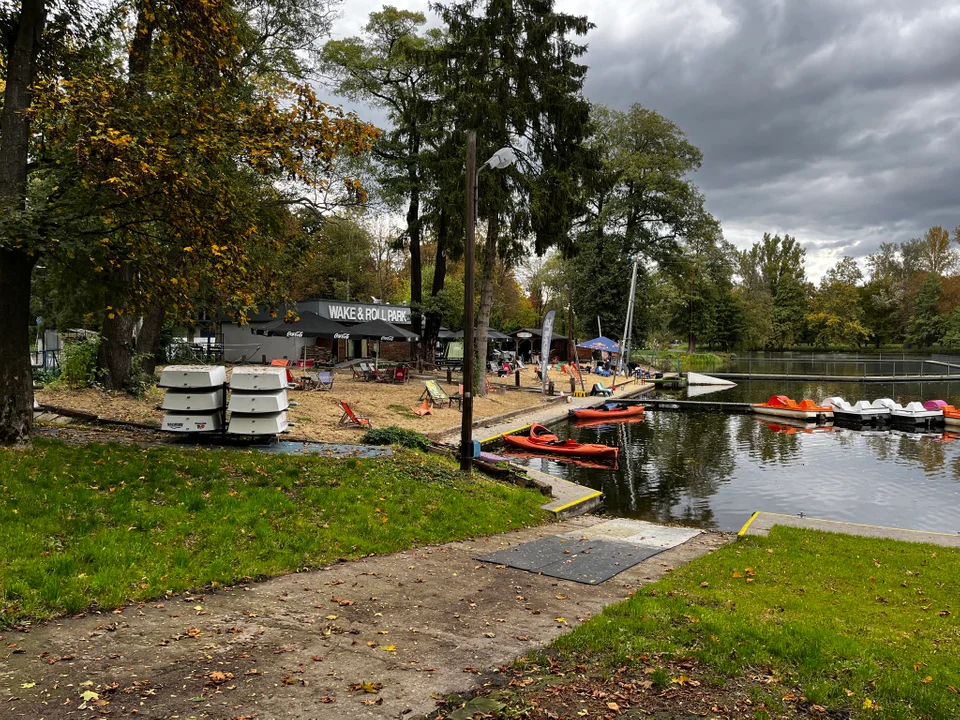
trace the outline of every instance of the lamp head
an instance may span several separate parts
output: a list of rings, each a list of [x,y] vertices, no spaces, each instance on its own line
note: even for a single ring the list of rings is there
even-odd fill
[[[494,153],[484,164],[491,169],[500,169],[508,167],[516,162],[516,155],[512,148],[508,147],[504,147]]]

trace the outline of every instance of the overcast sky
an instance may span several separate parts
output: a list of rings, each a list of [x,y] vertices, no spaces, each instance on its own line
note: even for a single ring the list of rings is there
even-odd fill
[[[586,95],[590,100],[624,110],[636,101],[674,120],[704,152],[704,164],[694,179],[705,193],[708,209],[721,221],[727,240],[746,248],[766,231],[795,234],[807,248],[808,275],[815,280],[844,254],[863,259],[883,241],[905,241],[937,223],[951,229],[960,224],[960,3],[947,0],[631,0],[557,0],[558,10],[587,15],[597,26],[588,37]],[[358,35],[369,13],[385,3],[368,0],[346,0],[334,36]],[[397,7],[427,11],[427,0],[393,0]],[[382,116],[362,113],[373,121]]]

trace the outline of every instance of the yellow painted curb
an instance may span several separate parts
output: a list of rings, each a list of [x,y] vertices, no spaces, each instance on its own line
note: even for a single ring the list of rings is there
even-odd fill
[[[759,516],[760,512],[754,512],[738,533],[738,537],[743,537],[746,533],[748,529],[755,519]]]
[[[603,495],[602,491],[596,491],[593,493],[566,504],[558,508],[552,509],[550,511],[558,515],[562,511],[583,503]]]

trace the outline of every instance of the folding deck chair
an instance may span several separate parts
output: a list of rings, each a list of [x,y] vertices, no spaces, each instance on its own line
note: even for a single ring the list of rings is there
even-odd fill
[[[459,384],[457,393],[448,397],[450,397],[450,403],[451,407],[454,402],[458,404],[458,408],[462,410],[463,393],[464,389],[463,383]]]
[[[424,383],[425,389],[420,398],[422,400],[427,398],[434,407],[450,407],[452,404],[452,400],[443,389],[436,380],[426,380]]]
[[[334,376],[332,371],[318,371],[316,381],[318,390],[332,391],[334,382]]]
[[[357,416],[346,402],[339,400],[338,402],[340,409],[344,412],[338,424],[360,427],[372,428],[372,424],[369,418]]]
[[[404,366],[396,366],[394,369],[393,375],[390,381],[396,384],[406,384],[409,377],[408,367]]]

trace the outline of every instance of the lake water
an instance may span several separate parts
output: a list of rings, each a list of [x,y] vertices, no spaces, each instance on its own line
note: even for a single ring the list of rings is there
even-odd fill
[[[563,421],[553,428],[560,437],[621,447],[618,468],[583,467],[572,463],[528,457],[519,462],[605,492],[607,513],[642,519],[737,531],[754,511],[760,510],[845,521],[953,533],[960,531],[960,435],[945,433],[911,433],[894,430],[859,430],[831,427],[801,429],[759,420],[756,416],[703,411],[648,410],[643,420],[586,426]],[[796,399],[840,395],[852,402],[863,398],[891,397],[901,402],[941,398],[960,407],[960,383],[865,384],[857,383],[789,383],[749,382],[695,399],[759,403],[774,394],[787,394]],[[686,390],[659,396],[686,398]]]

